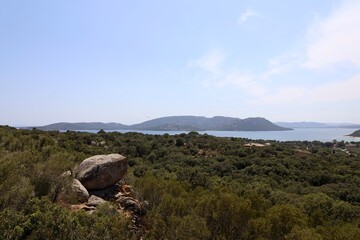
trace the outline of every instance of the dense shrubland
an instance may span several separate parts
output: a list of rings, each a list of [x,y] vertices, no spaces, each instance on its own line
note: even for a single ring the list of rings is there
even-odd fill
[[[128,157],[129,169],[124,182],[132,185],[142,199],[150,202],[143,224],[143,239],[321,239],[360,239],[360,157],[333,149],[333,143],[309,142],[270,142],[272,145],[261,147],[244,147],[248,140],[237,138],[220,138],[191,132],[187,134],[174,135],[146,135],[138,133],[106,133],[102,130],[98,134],[70,132],[45,132],[37,130],[19,130],[7,127],[0,127],[0,235],[5,239],[134,239],[140,237],[132,231],[129,219],[114,212],[110,206],[104,206],[94,214],[89,214],[79,211],[71,211],[65,206],[55,203],[61,189],[68,184],[59,176],[89,156],[100,154],[119,153]]]

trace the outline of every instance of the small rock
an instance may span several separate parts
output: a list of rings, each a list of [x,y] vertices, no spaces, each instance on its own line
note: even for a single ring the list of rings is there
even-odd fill
[[[122,197],[122,196],[115,201],[121,204],[119,205],[125,209],[127,209],[137,213],[140,213],[142,209],[141,204],[135,199],[131,197]]]
[[[71,204],[73,205],[69,205],[70,210],[75,211],[77,211],[82,209],[87,206],[84,204]]]
[[[82,185],[80,181],[76,179],[73,179],[72,186],[72,190],[75,192],[78,202],[82,203],[87,201],[89,197],[89,194],[86,188]]]
[[[60,177],[70,177],[72,174],[70,170],[68,171],[67,171],[61,174]]]
[[[123,194],[120,192],[116,194],[115,197],[117,199],[121,198],[122,196],[123,198]]]
[[[86,205],[89,206],[95,206],[95,207],[106,202],[105,200],[101,198],[94,195],[93,196],[92,194],[88,200]]]
[[[92,206],[85,206],[80,209],[82,210],[88,211],[92,211],[96,210],[96,207]]]
[[[120,191],[124,193],[131,193],[132,191],[131,187],[128,185],[123,185],[120,187]]]

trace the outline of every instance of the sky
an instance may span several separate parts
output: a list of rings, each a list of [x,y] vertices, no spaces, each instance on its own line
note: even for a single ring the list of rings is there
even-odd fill
[[[125,124],[134,124],[158,117],[180,115],[213,116],[246,117],[264,117],[272,121],[360,122],[360,0],[293,1],[285,0],[219,0],[136,0],[132,1],[120,0],[64,0],[58,1],[36,0],[0,0],[0,125],[34,126],[60,122],[117,122]]]

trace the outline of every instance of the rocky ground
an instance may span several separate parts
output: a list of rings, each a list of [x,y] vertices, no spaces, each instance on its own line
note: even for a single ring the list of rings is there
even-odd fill
[[[119,154],[110,154],[108,155],[97,155],[86,159],[72,171],[74,172],[69,171],[62,174],[63,178],[69,178],[71,183],[70,189],[64,189],[58,200],[58,202],[63,204],[75,211],[85,211],[89,214],[93,214],[102,204],[110,204],[116,213],[131,219],[133,230],[139,233],[143,232],[144,218],[148,204],[146,201],[142,201],[137,197],[135,192],[131,186],[123,183],[122,179],[126,173],[127,169],[127,158]],[[72,194],[72,198],[68,197]]]

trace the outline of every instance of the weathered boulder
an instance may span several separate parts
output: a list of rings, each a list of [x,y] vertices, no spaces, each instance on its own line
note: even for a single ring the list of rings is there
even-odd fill
[[[108,155],[97,155],[86,159],[80,164],[76,170],[75,176],[84,186],[88,190],[96,190],[103,189],[112,185],[113,185],[123,178],[127,170],[127,158],[119,154],[110,154]]]
[[[102,204],[107,202],[103,199],[94,195],[93,196],[92,194],[88,200],[86,205],[89,206],[95,206],[95,207],[101,204]]]
[[[89,197],[89,194],[86,188],[82,185],[80,181],[74,178],[71,186],[73,191],[76,195],[77,201],[82,203],[87,201]]]

